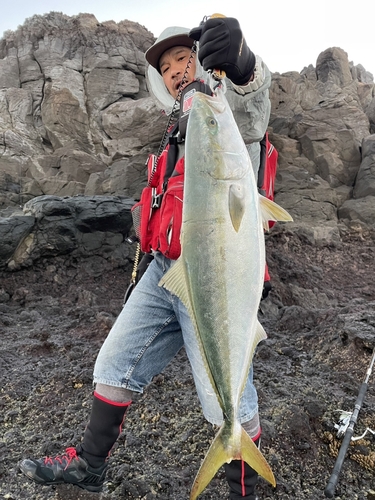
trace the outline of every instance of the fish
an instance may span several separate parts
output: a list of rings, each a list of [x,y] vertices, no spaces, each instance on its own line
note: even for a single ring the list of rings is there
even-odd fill
[[[186,307],[193,324],[196,338],[208,376],[223,413],[223,422],[202,462],[191,489],[190,500],[195,500],[201,494],[224,463],[233,460],[244,460],[272,485],[276,485],[275,477],[266,459],[240,424],[238,415],[240,402],[256,347],[267,336],[257,317],[263,287],[265,266],[265,246],[264,229],[268,227],[268,220],[290,221],[293,217],[281,207],[258,193],[257,184],[249,155],[223,90],[219,89],[211,96],[197,91],[193,97],[185,139],[185,173],[181,237],[181,254],[158,284],[180,298]]]

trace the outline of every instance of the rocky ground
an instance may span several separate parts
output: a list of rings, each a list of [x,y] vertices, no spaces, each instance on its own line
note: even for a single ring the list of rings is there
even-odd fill
[[[122,300],[129,278],[129,269],[118,268],[104,274],[99,272],[95,260],[85,259],[75,263],[69,256],[40,260],[31,268],[13,272],[0,272],[0,364],[2,379],[0,394],[0,497],[9,500],[143,499],[178,500],[188,499],[193,479],[216,431],[202,417],[185,353],[181,352],[164,373],[159,375],[141,396],[135,400],[128,414],[124,428],[112,456],[105,491],[100,494],[91,494],[72,486],[40,487],[19,474],[17,464],[24,457],[56,454],[79,441],[88,418],[92,391],[91,378],[95,357],[122,304]],[[375,284],[373,268],[375,260],[374,240],[368,235],[357,232],[342,231],[342,241],[329,247],[312,246],[302,236],[277,229],[267,238],[267,252],[274,288],[268,299],[262,303],[260,318],[270,336],[258,348],[255,358],[255,382],[258,388],[263,431],[262,449],[278,481],[275,489],[261,480],[258,493],[261,500],[316,500],[324,497],[324,489],[332,471],[340,442],[334,428],[340,414],[337,409],[352,410],[367,369],[375,343]],[[365,438],[350,447],[336,488],[337,498],[343,500],[375,499],[375,440],[369,433]],[[368,427],[375,429],[375,376],[374,372],[355,429],[355,435],[359,435]],[[201,496],[202,500],[229,498],[222,469]]]

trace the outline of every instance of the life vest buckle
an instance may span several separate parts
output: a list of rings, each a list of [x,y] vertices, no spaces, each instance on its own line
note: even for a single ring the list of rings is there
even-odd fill
[[[160,208],[163,196],[163,193],[157,194],[152,193],[151,206],[152,209]]]

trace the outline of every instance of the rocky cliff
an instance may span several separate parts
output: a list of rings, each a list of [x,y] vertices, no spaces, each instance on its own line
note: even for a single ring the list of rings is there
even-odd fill
[[[146,153],[157,146],[164,121],[160,111],[156,110],[146,88],[144,52],[155,39],[144,27],[130,21],[99,23],[94,16],[87,14],[71,17],[56,12],[43,16],[34,16],[15,32],[8,32],[0,43],[0,173],[0,203],[1,207],[22,205],[31,198],[45,194],[64,196],[102,194],[132,194],[137,193]]]
[[[25,215],[32,215],[26,202],[47,195],[59,198],[80,195],[86,197],[109,196],[137,198],[145,181],[144,161],[150,151],[156,151],[167,121],[146,89],[144,52],[154,41],[153,35],[139,24],[128,21],[99,23],[93,15],[83,14],[73,17],[54,12],[43,16],[33,16],[14,32],[7,32],[0,42],[0,208],[2,237],[14,242],[1,252],[2,263],[10,261],[12,252],[31,231],[35,221]],[[375,87],[372,75],[360,66],[352,66],[342,48],[329,48],[317,58],[316,68],[309,66],[300,73],[273,74],[271,91],[272,113],[270,124],[271,138],[280,153],[276,200],[294,215],[296,230],[302,230],[313,240],[328,241],[339,238],[340,224],[373,232],[375,216]],[[20,262],[31,261],[18,255]],[[10,214],[21,219],[8,220]],[[18,228],[12,237],[11,232],[14,227]]]

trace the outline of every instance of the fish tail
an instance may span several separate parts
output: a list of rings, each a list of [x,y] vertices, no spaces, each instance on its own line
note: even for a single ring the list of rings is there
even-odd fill
[[[261,476],[266,480],[273,486],[276,487],[276,481],[273,473],[268,463],[259,449],[254,443],[246,431],[242,427],[241,440],[241,455],[240,459],[244,461],[252,468]]]
[[[223,438],[227,433],[228,423],[225,421],[211,445],[205,457],[197,474],[191,490],[190,500],[196,500],[208,485],[219,469],[224,463],[228,463],[232,460],[243,460],[261,476],[274,486],[276,485],[276,481],[269,465],[264,457],[245,430],[241,426],[241,432],[240,449],[236,452],[233,446],[225,446],[226,438],[224,442]]]

